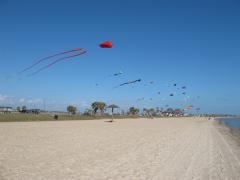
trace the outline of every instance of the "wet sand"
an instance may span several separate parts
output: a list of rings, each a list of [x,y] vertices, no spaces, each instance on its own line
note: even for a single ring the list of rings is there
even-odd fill
[[[229,132],[223,130],[222,128],[206,118],[164,118],[162,119],[127,119],[117,120],[113,123],[103,122],[106,120],[45,122],[24,122],[0,123],[0,180],[81,180],[87,179],[92,180],[99,179],[129,179],[133,180],[150,179],[162,180],[175,179],[217,179],[234,179],[239,180],[240,174],[240,146],[229,136]]]

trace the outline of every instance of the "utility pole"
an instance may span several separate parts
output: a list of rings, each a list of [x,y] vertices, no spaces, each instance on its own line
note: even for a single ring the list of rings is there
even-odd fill
[[[46,113],[46,100],[44,98],[43,103],[43,109]]]

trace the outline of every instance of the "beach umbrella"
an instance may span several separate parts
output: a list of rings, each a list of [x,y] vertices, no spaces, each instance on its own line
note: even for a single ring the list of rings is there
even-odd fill
[[[109,122],[113,122],[113,117],[114,109],[119,108],[117,105],[113,104],[112,105],[108,105],[110,106],[106,107],[112,109],[112,120]]]

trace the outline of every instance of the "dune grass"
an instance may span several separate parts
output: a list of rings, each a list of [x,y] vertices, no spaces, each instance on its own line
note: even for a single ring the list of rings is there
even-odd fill
[[[17,113],[13,113],[11,114],[0,114],[0,122],[18,122],[43,121],[53,121],[72,120],[88,120],[107,119],[111,119],[111,116],[95,116],[77,115],[58,115],[58,120],[55,120],[53,114],[25,114]],[[117,119],[130,118],[134,118],[133,116],[121,116],[118,115],[113,117]],[[134,117],[136,118],[138,117]]]

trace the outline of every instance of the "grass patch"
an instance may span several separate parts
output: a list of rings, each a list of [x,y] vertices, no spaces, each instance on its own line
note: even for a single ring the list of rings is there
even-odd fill
[[[17,113],[13,113],[11,114],[0,114],[0,122],[22,122],[41,121],[53,121],[72,120],[88,120],[107,119],[111,119],[111,116],[95,116],[77,115],[58,115],[58,120],[56,120],[54,119],[54,115],[50,114],[25,114]],[[123,116],[118,115],[114,116],[114,119],[118,119],[133,118],[139,118],[136,116]]]

